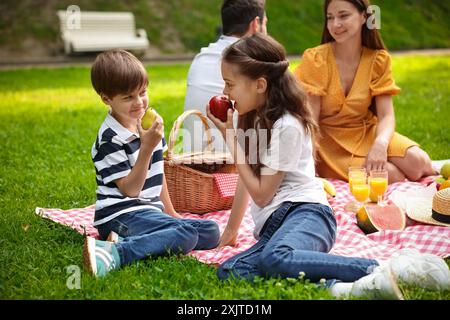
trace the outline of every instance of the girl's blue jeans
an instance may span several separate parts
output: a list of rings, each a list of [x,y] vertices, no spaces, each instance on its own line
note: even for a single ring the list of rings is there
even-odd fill
[[[312,282],[318,282],[322,278],[326,279],[325,286],[330,286],[337,281],[352,282],[368,274],[371,266],[378,265],[376,260],[361,258],[346,257],[328,254],[335,242],[336,230],[336,221],[332,209],[325,205],[314,203],[299,203],[285,202],[271,216],[265,224],[260,234],[260,240],[249,249],[227,260],[219,267],[217,274],[220,279],[224,280],[232,276],[240,278],[252,279],[256,276],[265,277],[275,276],[297,278],[304,271],[304,277]]]
[[[220,238],[220,233],[219,228],[216,222],[210,220],[190,219],[180,219],[174,218],[165,213],[158,211],[144,209],[121,215],[110,221],[97,227],[101,238],[105,240],[112,230],[125,239],[115,244],[121,260],[121,264],[127,264],[150,256],[154,257],[169,254],[185,254],[193,250],[212,249],[218,246]]]

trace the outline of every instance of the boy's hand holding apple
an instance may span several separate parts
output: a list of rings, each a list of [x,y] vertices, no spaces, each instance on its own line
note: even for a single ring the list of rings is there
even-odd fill
[[[138,122],[138,126],[137,126],[141,141],[141,148],[149,148],[148,152],[152,152],[161,140],[164,134],[163,119],[158,115],[154,109],[148,108],[142,118]]]

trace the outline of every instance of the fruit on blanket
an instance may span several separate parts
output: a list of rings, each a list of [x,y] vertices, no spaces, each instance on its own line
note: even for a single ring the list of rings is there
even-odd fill
[[[357,225],[363,230],[365,234],[369,234],[375,232],[385,230],[403,230],[406,225],[406,218],[405,214],[402,209],[395,205],[388,205],[384,206],[372,205],[369,204],[361,207],[356,213]]]
[[[157,115],[154,109],[150,107],[149,107],[144,114],[141,120],[141,122],[142,128],[146,130],[150,128],[153,124],[157,117]]]
[[[222,95],[218,95],[211,98],[209,102],[210,110],[213,115],[218,118],[223,122],[227,122],[227,113],[229,108],[233,109],[233,107],[232,103],[226,96]]]
[[[440,173],[444,178],[445,179],[449,179],[450,175],[450,162],[446,162],[441,168]]]
[[[336,196],[336,190],[333,184],[327,180],[323,178],[319,178],[322,182],[323,183],[323,187],[325,191],[329,196],[334,197]]]
[[[444,182],[440,184],[439,189],[439,190],[443,190],[447,188],[450,188],[450,178],[449,180],[445,180]]]
[[[446,181],[446,180],[443,176],[440,176],[436,177],[434,181],[438,184],[440,184]]]
[[[437,176],[439,177],[436,177],[434,181],[436,184],[436,189],[439,191],[441,184],[445,182],[447,180],[443,177],[441,176]]]

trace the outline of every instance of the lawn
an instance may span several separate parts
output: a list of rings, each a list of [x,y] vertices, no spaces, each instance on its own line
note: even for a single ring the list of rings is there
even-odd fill
[[[284,279],[259,280],[254,283],[235,281],[222,283],[215,277],[215,269],[188,257],[173,257],[142,261],[109,274],[105,279],[95,279],[82,270],[82,250],[83,236],[69,229],[38,217],[34,213],[35,207],[56,207],[64,209],[87,206],[95,202],[95,174],[90,155],[90,149],[107,110],[90,87],[89,67],[51,69],[29,69],[0,72],[0,137],[2,142],[0,157],[0,299],[333,299],[326,291],[300,279]],[[403,91],[395,100],[398,131],[419,142],[433,159],[450,158],[449,104],[450,56],[434,57],[395,57],[393,66],[396,79]],[[148,65],[150,81],[149,93],[151,103],[165,119],[166,137],[174,121],[182,110],[188,64],[163,66]],[[412,299],[450,299],[450,292],[434,293],[417,288],[405,288],[405,297]],[[81,267],[81,280],[79,288],[71,286],[71,270]]]

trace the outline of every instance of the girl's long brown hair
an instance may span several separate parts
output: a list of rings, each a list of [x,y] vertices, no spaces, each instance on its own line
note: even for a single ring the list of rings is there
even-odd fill
[[[257,33],[252,36],[240,39],[224,51],[223,60],[230,64],[237,66],[239,73],[253,80],[263,77],[267,82],[267,86],[265,103],[252,112],[239,116],[238,124],[238,128],[245,132],[249,129],[264,129],[268,132],[267,143],[267,148],[270,142],[270,133],[274,123],[287,112],[297,117],[304,126],[307,133],[311,135],[313,139],[318,129],[309,106],[306,101],[306,96],[293,74],[288,69],[289,63],[286,59],[286,53],[283,46],[270,36],[261,33]],[[255,175],[260,177],[261,164],[259,157],[259,153],[260,147],[258,138],[258,147],[257,164],[250,164]],[[246,157],[249,158],[249,149],[246,143],[245,151]]]
[[[380,34],[376,28],[372,29],[368,29],[367,24],[364,24],[361,33],[362,41],[362,45],[370,49],[382,49],[387,50],[387,49],[382,39]],[[334,0],[325,0],[324,5],[324,23],[321,44],[323,44],[335,41],[334,40],[327,28],[327,11],[329,4]],[[348,2],[352,4],[360,13],[367,15],[367,8],[371,5],[369,0],[342,0]]]

